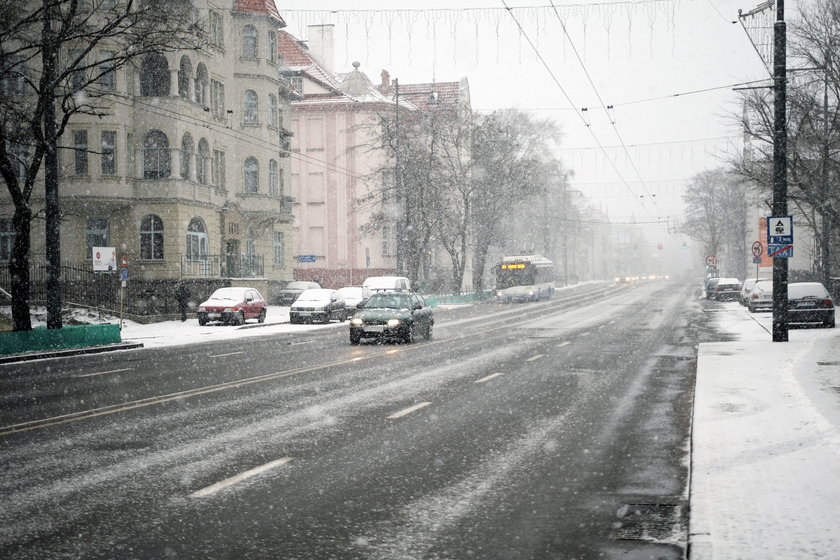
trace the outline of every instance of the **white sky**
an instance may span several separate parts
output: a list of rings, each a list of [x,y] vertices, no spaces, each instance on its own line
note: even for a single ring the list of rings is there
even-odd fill
[[[682,212],[681,187],[692,174],[720,165],[720,154],[740,147],[740,134],[728,116],[739,112],[735,93],[723,86],[766,78],[768,73],[740,24],[733,24],[739,10],[748,11],[760,3],[756,0],[664,0],[613,2],[586,0],[566,2],[547,0],[428,0],[419,3],[388,0],[278,0],[277,4],[291,34],[306,40],[306,24],[335,23],[337,71],[349,71],[356,59],[372,81],[378,82],[383,68],[403,83],[469,80],[473,108],[481,112],[513,107],[559,122],[565,136],[558,155],[574,173],[571,188],[581,190],[595,205],[607,210],[615,222],[632,216],[639,221],[655,221],[661,216],[679,220]],[[667,230],[665,223],[644,226],[652,236]],[[613,104],[614,110],[598,109]]]

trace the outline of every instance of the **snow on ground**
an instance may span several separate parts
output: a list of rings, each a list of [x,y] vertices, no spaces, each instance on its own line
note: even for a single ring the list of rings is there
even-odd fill
[[[720,303],[712,309],[718,325],[736,339],[731,342],[701,344],[699,352],[692,446],[692,473],[690,533],[691,560],[724,559],[789,559],[837,558],[840,547],[840,470],[840,329],[790,329],[788,342],[772,342],[772,312],[752,314],[736,303]]]

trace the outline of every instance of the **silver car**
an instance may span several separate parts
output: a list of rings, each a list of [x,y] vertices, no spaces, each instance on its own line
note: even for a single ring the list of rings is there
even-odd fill
[[[772,310],[773,306],[773,284],[772,280],[759,280],[754,285],[749,295],[747,306],[750,312],[755,312],[759,310]]]

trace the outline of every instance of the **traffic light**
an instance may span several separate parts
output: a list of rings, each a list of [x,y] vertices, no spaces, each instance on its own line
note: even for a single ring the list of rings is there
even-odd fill
[[[683,241],[682,244],[682,249],[686,249],[688,248],[687,246],[687,242]]]

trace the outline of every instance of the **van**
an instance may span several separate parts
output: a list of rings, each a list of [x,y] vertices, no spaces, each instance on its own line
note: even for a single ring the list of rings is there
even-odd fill
[[[365,280],[363,284],[363,287],[368,289],[371,293],[383,291],[411,291],[410,281],[406,277],[386,276],[379,276],[375,277],[370,277]]]

